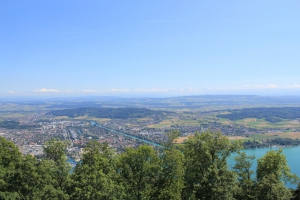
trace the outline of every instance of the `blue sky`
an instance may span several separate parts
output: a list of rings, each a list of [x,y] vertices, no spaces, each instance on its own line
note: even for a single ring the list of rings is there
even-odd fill
[[[296,95],[300,94],[300,1],[238,1],[213,1],[193,0],[187,1],[165,0],[144,0],[140,1],[120,0],[88,0],[84,1],[70,0],[28,0],[24,1],[2,0],[0,4],[0,86],[0,96],[62,96],[111,95],[115,96],[138,95],[163,95],[234,94],[289,94]]]

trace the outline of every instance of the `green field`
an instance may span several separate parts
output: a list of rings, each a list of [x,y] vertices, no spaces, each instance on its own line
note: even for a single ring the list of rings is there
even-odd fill
[[[265,128],[300,128],[300,121],[298,120],[285,120],[281,122],[273,123],[267,121],[263,119],[252,118],[248,118],[240,120],[234,121],[228,119],[220,118],[216,118],[216,121],[226,125],[227,124],[232,124],[236,123],[239,124],[252,128],[260,129]]]
[[[7,119],[20,118],[29,116],[34,114],[34,112],[0,112],[0,118],[4,119],[3,120]]]
[[[259,128],[257,129],[264,128],[300,128],[300,124],[298,120],[285,120],[281,122],[273,123],[266,121],[263,119],[249,118],[248,118],[241,120],[237,120],[236,123],[238,124],[242,124],[246,126],[248,126],[254,128]]]
[[[160,123],[159,124],[149,125],[148,128],[158,128],[169,127],[173,125],[177,125],[190,126],[200,126],[200,124],[198,120],[181,120],[177,119],[173,118],[175,119],[168,119],[164,120]]]
[[[253,139],[253,138],[242,136],[227,136],[228,139],[232,141],[237,140],[239,140],[243,142],[246,141],[250,141],[248,140],[252,141]]]
[[[256,140],[268,139],[281,138],[299,139],[300,139],[300,132],[296,132],[290,131],[288,132],[271,132],[264,134],[255,134],[248,137],[250,137]]]

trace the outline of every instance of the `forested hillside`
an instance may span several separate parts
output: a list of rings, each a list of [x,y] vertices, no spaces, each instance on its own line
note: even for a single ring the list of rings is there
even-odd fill
[[[35,128],[38,126],[34,125],[23,125],[16,121],[0,121],[0,128],[13,129],[22,129]]]
[[[47,142],[44,148],[45,155],[41,160],[29,155],[23,157],[18,149],[12,142],[0,137],[0,199],[41,199],[45,200],[62,199],[85,199],[90,200],[95,199],[104,200],[115,199],[148,200],[154,199],[173,200],[235,200],[253,199],[260,200],[278,200],[299,199],[299,187],[294,191],[285,186],[285,182],[298,183],[300,179],[295,175],[291,174],[289,167],[281,150],[271,151],[258,160],[257,172],[252,172],[251,167],[252,163],[255,158],[240,152],[241,144],[237,142],[231,142],[220,133],[206,132],[200,134],[198,133],[191,137],[182,145],[173,144],[173,140],[179,136],[177,131],[168,132],[168,140],[165,144],[164,150],[158,151],[147,145],[142,145],[135,149],[129,148],[123,153],[117,154],[106,144],[101,144],[92,140],[85,148],[82,161],[77,164],[74,170],[70,173],[71,168],[66,159],[67,142],[54,139]],[[236,163],[233,168],[229,168],[227,160],[234,152]]]
[[[230,114],[221,114],[217,115],[217,117],[224,118],[232,120],[238,120],[248,118],[252,118],[265,119],[266,121],[273,122],[279,122],[283,120],[281,119],[293,119],[300,118],[300,107],[284,107],[280,108],[251,108],[237,109],[233,110]]]
[[[91,107],[87,108],[79,108],[71,109],[55,110],[47,113],[56,116],[64,116],[73,117],[82,116],[86,115],[101,118],[141,118],[156,114],[158,114],[171,113],[169,112],[156,111],[152,110],[143,108],[99,108]]]

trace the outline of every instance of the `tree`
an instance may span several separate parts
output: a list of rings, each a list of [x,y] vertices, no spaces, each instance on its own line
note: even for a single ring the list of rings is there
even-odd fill
[[[107,144],[101,144],[95,141],[89,142],[84,150],[83,158],[81,162],[76,165],[74,172],[71,177],[72,182],[71,183],[70,195],[72,199],[107,199],[119,199],[122,193],[122,191],[115,181],[116,181],[115,160],[113,155],[113,151],[109,148]]]
[[[58,183],[56,179],[59,170],[56,163],[51,160],[45,160],[39,161],[33,156],[29,155],[22,157],[18,149],[12,142],[8,141],[3,138],[0,138],[0,199],[26,199],[30,200],[39,199],[49,199],[53,200],[57,199],[67,199],[66,195],[58,187]]]
[[[257,174],[258,185],[257,188],[258,198],[262,198],[267,200],[270,199],[288,199],[292,197],[290,190],[283,184],[289,182],[294,184],[298,182],[298,177],[290,172],[290,169],[287,163],[285,155],[282,153],[282,149],[279,150],[267,152],[262,158],[258,159]]]
[[[22,160],[22,158],[21,154],[16,146],[13,142],[9,141],[2,137],[0,137],[0,199],[15,199],[20,197],[18,190],[19,189],[15,187],[16,183],[17,169],[20,164]]]
[[[120,175],[120,181],[125,190],[125,199],[137,199],[135,200],[149,199],[155,191],[155,185],[158,179],[160,168],[160,160],[158,156],[155,152],[152,147],[145,145],[140,145],[137,149],[127,148],[125,152],[121,154],[118,160],[118,166],[117,170]]]
[[[278,181],[278,180],[275,174],[269,174],[265,176],[258,182],[257,189],[255,190],[257,198],[257,199],[270,200],[288,200],[292,197],[292,193],[291,192],[282,182]]]
[[[235,172],[229,170],[227,163],[227,158],[233,153],[238,151],[241,147],[240,143],[231,142],[219,132],[216,133],[210,131],[206,132],[200,133],[195,133],[194,137],[190,137],[185,143],[184,148],[184,153],[186,162],[185,183],[185,188],[183,191],[183,199],[223,199],[233,199],[233,195],[237,189]]]
[[[29,199],[27,200],[40,199],[41,197],[41,191],[43,187],[42,180],[41,182],[41,177],[37,170],[38,162],[36,158],[30,155],[26,155],[28,156],[23,157],[22,162],[19,164],[17,170],[16,168],[16,173],[17,173],[15,178],[14,187],[18,190],[21,199]]]
[[[52,139],[45,143],[44,151],[46,160],[48,160],[51,162],[46,162],[47,165],[43,167],[47,167],[50,171],[47,173],[51,173],[51,177],[53,177],[54,181],[52,185],[57,191],[55,192],[51,191],[50,194],[56,193],[58,194],[60,199],[68,199],[68,196],[66,192],[67,187],[68,183],[69,175],[71,168],[70,164],[67,161],[66,151],[68,145],[67,141],[63,141],[56,139]],[[51,170],[49,169],[49,165],[53,165]]]
[[[165,134],[167,136],[167,140],[164,144],[164,146],[168,148],[172,146],[176,140],[180,135],[181,134],[179,130],[172,130],[168,132]]]
[[[281,181],[285,183],[290,182],[295,185],[299,179],[296,175],[291,173],[290,170],[289,166],[287,164],[286,158],[284,154],[282,153],[282,149],[280,149],[276,151],[270,151],[265,154],[262,158],[258,159],[257,174],[257,179],[258,181],[262,180],[265,176],[272,174],[275,176],[276,180]]]
[[[155,188],[154,192],[151,195],[151,199],[170,200],[168,199],[177,200],[182,200],[181,196],[182,190],[184,187],[184,157],[183,153],[174,146],[164,150],[163,154],[161,156],[161,167],[157,182],[156,183],[154,188]]]
[[[68,142],[66,141],[62,141],[58,139],[52,138],[51,140],[47,141],[44,147],[43,148],[45,154],[45,158],[49,160],[52,160],[57,163],[60,162],[62,157],[66,157],[66,150],[68,146]]]
[[[39,163],[37,167],[37,171],[40,176],[40,179],[39,184],[41,185],[40,194],[41,198],[39,199],[55,200],[68,199],[68,195],[66,193],[65,188],[62,191],[61,189],[58,185],[57,177],[59,173],[58,174],[58,169],[57,164],[52,160],[42,159]],[[64,187],[68,184],[66,183],[68,182],[64,183]],[[63,176],[63,172],[61,175]]]
[[[292,200],[300,200],[300,183],[299,183],[297,188],[293,191],[293,198],[290,199]]]
[[[234,158],[236,162],[236,163],[233,168],[233,169],[236,173],[238,176],[238,185],[239,189],[236,195],[236,199],[245,200],[255,199],[255,181],[251,178],[254,173],[251,169],[252,164],[254,159],[255,159],[255,156],[247,156],[245,152],[241,152]]]

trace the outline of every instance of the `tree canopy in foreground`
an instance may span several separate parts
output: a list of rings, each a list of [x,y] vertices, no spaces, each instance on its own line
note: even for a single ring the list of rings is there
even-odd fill
[[[256,173],[250,169],[254,158],[241,152],[241,144],[237,142],[232,142],[220,133],[215,133],[210,131],[202,133],[195,133],[194,137],[190,137],[185,143],[180,145],[171,142],[178,135],[178,131],[172,131],[168,134],[169,139],[163,150],[155,150],[152,146],[142,145],[137,148],[127,148],[125,152],[118,154],[106,144],[102,144],[92,140],[84,150],[82,159],[71,172],[71,168],[66,159],[67,142],[54,139],[48,141],[44,147],[44,157],[39,160],[31,155],[23,156],[12,142],[0,137],[0,200],[13,199],[35,200],[40,199],[58,200],[73,199],[93,199],[106,200],[121,199],[152,200],[156,199],[167,200],[171,199],[178,200],[235,200],[251,199],[256,200],[276,200],[299,199],[299,187],[293,191],[285,186],[285,182],[299,183],[298,177],[291,173],[282,150],[267,152],[265,156],[259,159]],[[236,154],[233,168],[228,167],[228,160],[232,153]]]

